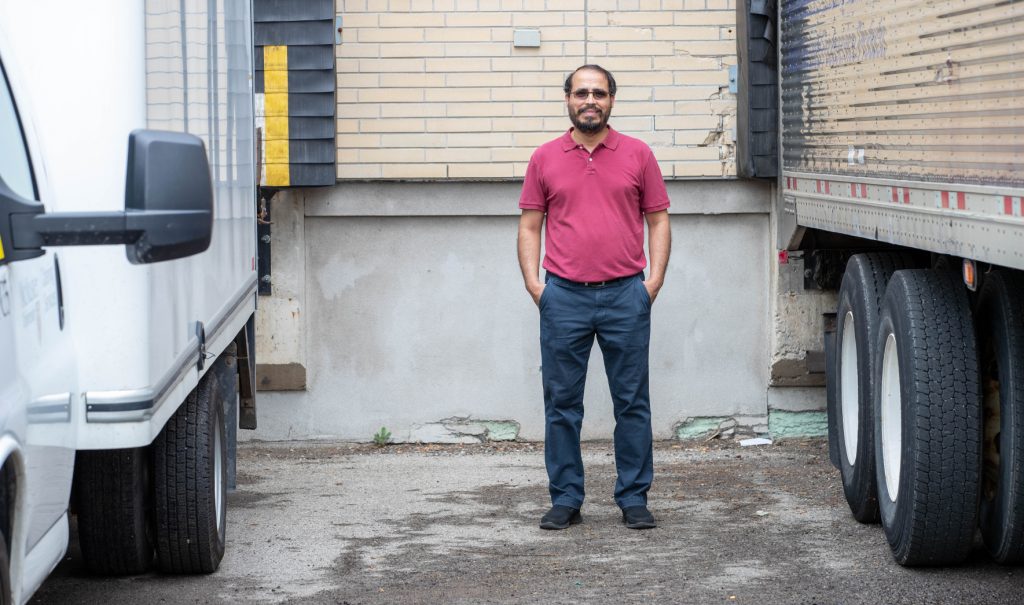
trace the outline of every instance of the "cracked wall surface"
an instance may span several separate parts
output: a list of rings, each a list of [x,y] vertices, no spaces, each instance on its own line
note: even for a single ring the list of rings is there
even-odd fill
[[[305,251],[304,318],[307,391],[259,393],[259,429],[241,438],[276,439],[338,438],[366,441],[384,425],[396,440],[469,442],[498,438],[543,439],[544,430],[537,308],[524,290],[515,254],[518,183],[345,183],[332,188],[303,191]],[[676,437],[675,425],[693,416],[764,416],[769,363],[768,287],[768,188],[754,181],[669,181],[674,251],[663,288],[653,308],[651,347],[651,388],[654,431],[659,440]],[[613,408],[599,348],[592,351],[586,387],[584,439],[609,439],[614,427]],[[476,215],[464,214],[475,203]]]
[[[518,436],[520,429],[520,424],[513,420],[479,420],[467,416],[447,418],[436,422],[416,425],[412,426],[402,437],[393,437],[393,442],[455,443],[480,443],[490,441],[514,441]]]

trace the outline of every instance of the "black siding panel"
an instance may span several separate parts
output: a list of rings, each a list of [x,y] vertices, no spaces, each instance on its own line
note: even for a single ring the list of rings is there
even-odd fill
[[[333,116],[336,102],[333,91],[329,93],[289,94],[289,115],[299,117]]]
[[[255,45],[261,46],[274,45],[313,45],[324,44],[333,46],[335,42],[335,30],[333,21],[298,21],[290,22],[256,23],[254,30]]]
[[[333,43],[329,46],[324,45],[310,46],[291,46],[289,49],[288,61],[289,69],[304,70],[334,70],[335,64],[334,46]]]
[[[256,77],[256,93],[263,93],[265,69],[263,46],[287,45],[288,67],[288,176],[291,187],[334,185],[337,172],[336,125],[336,99],[337,81],[335,65],[335,0],[253,0]]]
[[[289,117],[289,139],[329,139],[334,142],[336,127],[336,122],[334,117]]]
[[[336,172],[335,163],[329,165],[325,164],[292,164],[290,168],[290,179],[293,184],[300,183],[304,186],[330,186],[335,184],[336,180]]]
[[[336,151],[333,139],[329,140],[315,139],[317,140],[296,140],[290,141],[289,150],[291,165],[300,164],[332,163],[335,161]]]
[[[263,22],[309,20],[324,19],[322,20],[334,20],[334,0],[253,0],[254,22]]]

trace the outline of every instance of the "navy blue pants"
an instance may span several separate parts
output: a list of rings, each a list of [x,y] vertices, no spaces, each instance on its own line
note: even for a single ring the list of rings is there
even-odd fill
[[[580,448],[580,434],[584,413],[584,388],[589,358],[595,336],[602,352],[614,408],[614,442],[617,476],[614,497],[620,508],[645,504],[653,476],[652,436],[649,393],[649,349],[651,301],[642,282],[643,274],[603,286],[586,286],[568,281],[549,273],[540,302],[542,370],[546,422],[545,458],[552,504],[581,508],[584,498],[584,472]]]

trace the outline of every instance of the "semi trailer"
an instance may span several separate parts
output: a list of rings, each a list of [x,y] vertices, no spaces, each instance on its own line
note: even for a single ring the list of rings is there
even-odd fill
[[[781,0],[777,3],[748,1],[743,42],[758,41],[739,53],[749,88],[741,104],[741,125],[775,121],[751,137],[763,137],[764,157],[748,154],[748,172],[771,173],[770,155],[777,159],[775,220],[780,252],[802,255],[808,287],[838,290],[836,310],[823,318],[830,448],[853,517],[864,523],[880,521],[896,562],[906,566],[954,564],[966,558],[979,532],[991,557],[1003,564],[1024,563],[1024,143],[1024,3],[985,0]],[[776,104],[754,99],[775,70]]]

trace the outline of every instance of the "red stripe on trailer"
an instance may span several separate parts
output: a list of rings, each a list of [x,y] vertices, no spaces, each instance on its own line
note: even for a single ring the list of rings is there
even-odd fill
[[[1004,204],[1004,214],[1011,215],[1013,214],[1013,202],[1012,197],[1008,196],[1004,196],[1003,200]]]
[[[965,192],[957,192],[957,210],[966,210],[966,196]]]
[[[816,180],[816,192],[821,194],[822,190],[822,181],[820,180]]]
[[[899,203],[899,197],[898,188],[896,187],[892,187],[891,190],[892,198],[892,202],[895,203]]]
[[[910,192],[909,188],[903,188],[903,203],[905,204],[909,204],[910,202]]]
[[[826,181],[824,182],[825,188],[825,192],[830,195],[831,194],[830,189],[830,181]]]
[[[850,183],[851,196],[855,198],[858,198],[857,187],[855,183]]]
[[[950,204],[949,193],[948,191],[942,191],[941,196],[942,208],[946,209],[950,208]]]
[[[862,184],[860,185],[861,191],[861,197],[867,198],[867,186],[866,184]]]

